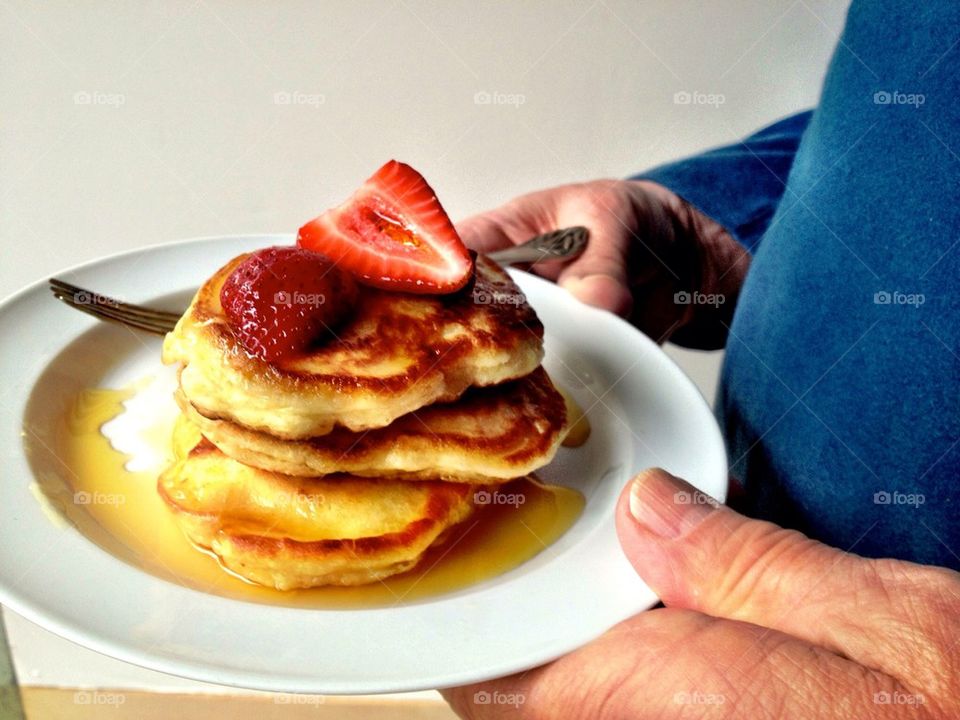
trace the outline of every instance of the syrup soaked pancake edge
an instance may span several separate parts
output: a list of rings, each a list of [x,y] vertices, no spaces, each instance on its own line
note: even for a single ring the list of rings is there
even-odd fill
[[[283,590],[328,585],[352,585],[373,582],[414,567],[425,551],[443,538],[447,530],[473,514],[474,486],[440,481],[415,483],[340,475],[323,478],[296,478],[259,470],[231,459],[202,437],[160,476],[156,488],[186,535],[195,545],[212,551],[227,569],[253,582]],[[176,433],[183,436],[182,425],[190,422],[181,416]]]

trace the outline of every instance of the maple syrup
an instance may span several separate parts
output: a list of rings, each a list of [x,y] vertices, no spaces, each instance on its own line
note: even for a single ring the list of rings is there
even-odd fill
[[[58,431],[59,456],[69,471],[73,502],[60,503],[60,511],[92,540],[116,556],[159,577],[212,594],[255,602],[310,608],[352,608],[386,606],[428,598],[459,590],[501,575],[539,554],[575,523],[585,505],[581,493],[565,487],[544,485],[530,478],[516,480],[502,487],[502,494],[515,500],[512,504],[487,505],[452,530],[445,543],[429,549],[415,569],[378,582],[357,587],[325,587],[302,590],[281,591],[248,582],[221,566],[214,554],[190,544],[156,490],[157,471],[129,471],[125,466],[129,457],[114,449],[100,428],[124,411],[123,403],[137,390],[92,389],[81,391]],[[161,425],[151,430],[148,439],[156,448],[170,448],[167,459],[172,459],[171,427]],[[575,444],[582,444],[590,432],[585,418],[575,409],[582,420],[573,427]]]

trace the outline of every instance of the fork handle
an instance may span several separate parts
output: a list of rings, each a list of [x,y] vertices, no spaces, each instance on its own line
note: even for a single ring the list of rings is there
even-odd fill
[[[503,265],[522,263],[529,263],[548,260],[572,259],[582,253],[586,246],[589,234],[587,228],[580,226],[574,226],[557,230],[536,236],[518,245],[488,253],[488,257]]]

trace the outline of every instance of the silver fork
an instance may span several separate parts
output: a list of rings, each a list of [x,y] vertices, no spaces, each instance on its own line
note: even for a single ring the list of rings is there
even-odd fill
[[[169,312],[120,301],[114,298],[102,295],[57,278],[51,278],[49,284],[53,295],[71,307],[103,321],[120,323],[132,328],[163,336],[174,328],[182,313]],[[533,264],[553,260],[569,259],[578,255],[584,250],[589,236],[588,229],[579,225],[554,231],[536,236],[519,245],[489,253],[488,257],[504,265],[527,263]]]

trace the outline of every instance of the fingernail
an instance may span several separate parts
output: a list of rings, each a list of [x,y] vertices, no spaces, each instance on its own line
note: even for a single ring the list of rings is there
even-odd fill
[[[649,469],[634,478],[630,487],[629,506],[630,512],[635,519],[650,532],[663,539],[677,539],[686,535],[720,506],[714,498],[696,489],[687,482],[659,469]]]
[[[579,298],[584,299],[588,289],[593,285],[604,280],[608,276],[600,274],[591,274],[580,277],[567,277],[560,281],[560,286]]]
[[[560,286],[575,296],[579,297],[578,292],[582,286],[584,278],[578,277],[568,277],[559,281]]]

